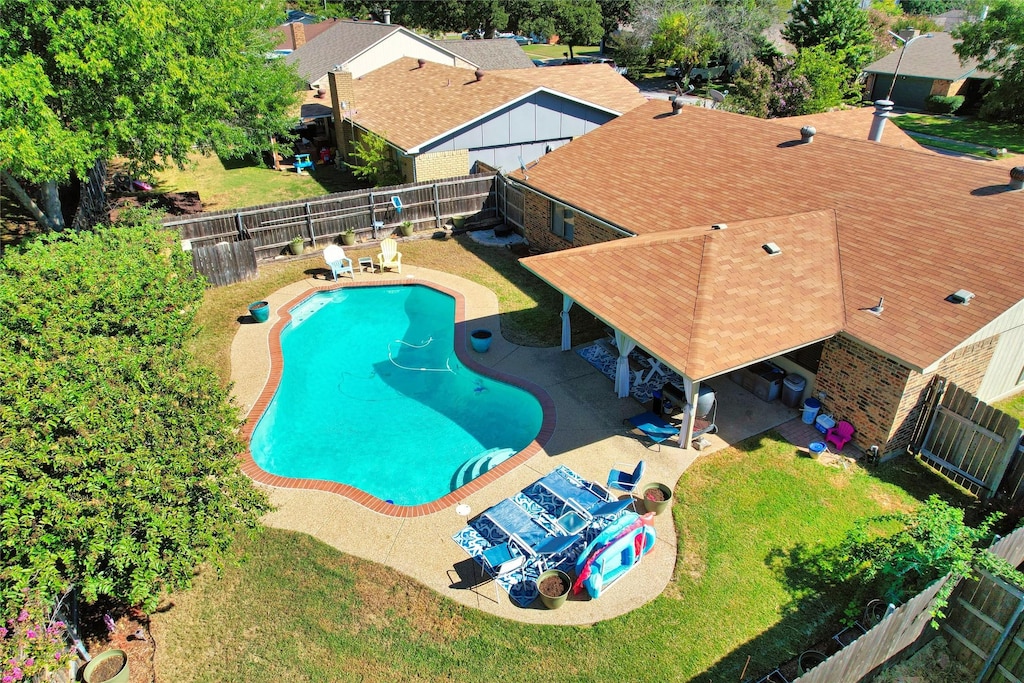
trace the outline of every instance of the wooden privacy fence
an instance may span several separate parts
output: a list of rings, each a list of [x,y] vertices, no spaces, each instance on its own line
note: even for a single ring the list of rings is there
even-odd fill
[[[517,185],[512,183],[503,175],[497,175],[495,184],[496,188],[497,205],[503,216],[506,223],[516,227],[521,233],[525,233],[525,202],[523,190]]]
[[[415,230],[440,229],[448,219],[460,216],[477,219],[498,217],[494,174],[477,174],[429,182],[351,191],[302,200],[200,214],[185,218],[166,220],[163,225],[179,229],[184,249],[193,251],[193,265],[213,283],[224,284],[254,276],[249,263],[277,257],[295,237],[301,237],[306,245],[314,247],[328,244],[350,229],[355,231],[357,239],[376,239],[389,235],[405,221],[411,221]],[[209,250],[219,243],[240,243],[238,248]],[[252,253],[251,258],[243,252],[247,249]]]
[[[1021,493],[1024,463],[1014,462],[1021,433],[1014,418],[984,403],[968,392],[942,378],[936,378],[933,382],[933,393],[922,414],[922,419],[928,421],[921,443],[914,447],[924,461],[958,484],[980,496],[991,498],[1001,489],[1014,499]]]
[[[1024,672],[1024,640],[1021,633],[1022,606],[1021,589],[980,571],[980,581],[962,581],[951,595],[947,617],[943,620],[942,629],[950,635],[951,651],[978,673],[977,683],[990,680],[1020,683],[1019,671]],[[930,626],[934,598],[941,588],[951,578],[947,575],[892,612],[858,639],[797,679],[794,683],[855,683],[869,680],[884,665],[927,644],[938,632]],[[992,545],[989,551],[1017,567],[1024,559],[1024,527]],[[1010,676],[994,676],[1001,666]]]

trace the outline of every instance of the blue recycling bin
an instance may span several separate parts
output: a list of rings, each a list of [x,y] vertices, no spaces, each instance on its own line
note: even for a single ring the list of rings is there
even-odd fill
[[[816,399],[812,398],[806,398],[803,404],[802,422],[809,425],[813,425],[821,406],[820,402]]]

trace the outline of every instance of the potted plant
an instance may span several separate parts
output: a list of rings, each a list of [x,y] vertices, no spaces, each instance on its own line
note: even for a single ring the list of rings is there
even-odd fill
[[[571,579],[567,573],[557,569],[550,569],[543,572],[538,576],[537,583],[538,592],[542,602],[547,609],[556,609],[566,602],[571,586]]]
[[[470,335],[470,339],[473,350],[479,353],[483,353],[487,352],[492,341],[492,333],[490,330],[481,328],[472,331]]]
[[[91,659],[83,669],[83,680],[87,683],[128,683],[130,679],[127,653],[119,649],[111,649],[100,653]]]
[[[452,221],[454,229],[463,229],[466,220],[464,216],[459,215],[452,217]]]
[[[300,236],[296,236],[289,242],[289,246],[290,252],[294,255],[300,255],[303,253],[304,245],[304,239]]]
[[[643,501],[647,512],[653,512],[657,516],[669,508],[672,502],[672,490],[667,486],[660,483],[647,484],[643,489],[642,494]]]
[[[345,231],[341,233],[342,244],[346,246],[350,246],[354,245],[355,241],[355,232],[354,228],[350,228]]]
[[[413,233],[413,223],[409,220],[404,220],[400,225],[400,229],[402,236],[407,237],[411,236]]]

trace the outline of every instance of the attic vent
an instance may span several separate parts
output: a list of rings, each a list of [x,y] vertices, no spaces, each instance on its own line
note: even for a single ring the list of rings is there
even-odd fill
[[[684,105],[681,99],[677,98],[672,100],[671,106],[673,115],[678,115],[681,111]]]
[[[975,297],[974,293],[964,289],[960,289],[948,296],[946,300],[953,303],[967,305],[971,299]]]
[[[426,60],[422,58],[418,58],[420,59],[417,59],[418,68],[422,69],[425,65],[426,64]]]
[[[481,69],[477,69],[474,73],[474,75],[476,79],[477,82],[481,81],[484,76],[484,71]]]
[[[1018,190],[1024,189],[1024,166],[1019,166],[1011,169],[1010,174],[1011,179],[1009,185],[1011,189]]]
[[[776,255],[781,253],[780,247],[773,242],[770,242],[762,245],[762,249],[770,255]]]
[[[814,135],[816,134],[816,129],[812,126],[803,126],[800,130],[801,138],[801,142],[805,143],[809,143],[813,142]]]
[[[727,228],[727,224],[723,223],[718,223],[720,224],[714,224],[710,227],[714,230],[724,230]]]

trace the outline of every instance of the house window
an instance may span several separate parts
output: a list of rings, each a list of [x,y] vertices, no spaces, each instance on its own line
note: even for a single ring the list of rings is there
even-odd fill
[[[551,231],[552,233],[569,241],[573,241],[574,227],[574,214],[573,210],[558,204],[552,204]]]
[[[804,347],[785,354],[784,357],[792,361],[798,365],[814,374],[817,374],[824,342],[819,342],[808,346]]]

